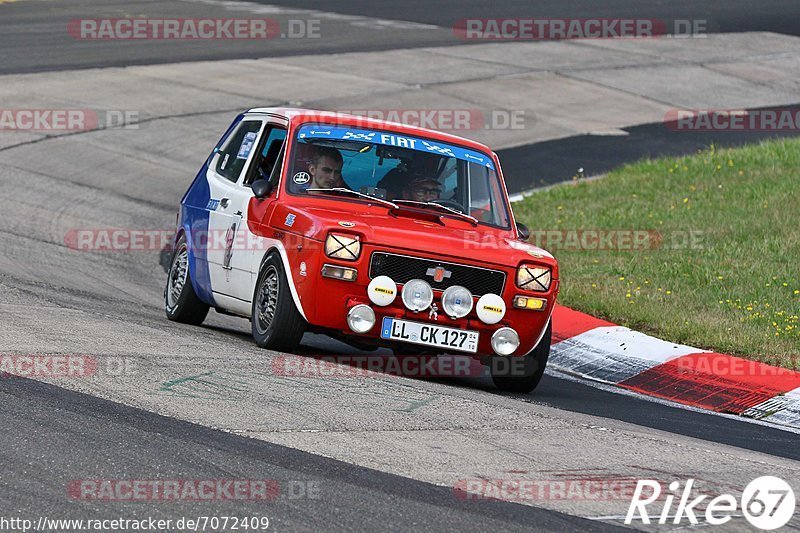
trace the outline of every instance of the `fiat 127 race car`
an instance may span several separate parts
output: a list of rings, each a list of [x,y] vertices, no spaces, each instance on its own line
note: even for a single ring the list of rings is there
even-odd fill
[[[360,117],[295,109],[260,108],[238,115],[204,164],[182,200],[165,294],[166,317],[175,321],[200,325],[212,307],[219,312],[249,318],[257,345],[274,350],[294,351],[306,331],[322,332],[361,348],[389,346],[397,353],[468,354],[490,366],[493,380],[500,389],[527,392],[536,387],[545,369],[551,342],[551,317],[558,290],[558,264],[548,252],[524,242],[528,229],[515,222],[496,154],[479,143],[435,131]]]

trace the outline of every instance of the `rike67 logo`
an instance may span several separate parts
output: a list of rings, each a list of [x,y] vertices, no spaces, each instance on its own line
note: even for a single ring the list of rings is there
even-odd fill
[[[624,523],[629,524],[638,519],[644,524],[650,524],[652,519],[662,525],[669,523],[679,524],[685,519],[694,526],[700,523],[698,516],[705,519],[705,525],[722,525],[727,523],[735,516],[743,515],[752,526],[762,530],[774,530],[787,524],[794,514],[796,502],[795,495],[790,485],[782,479],[774,476],[764,476],[751,481],[744,490],[739,501],[732,494],[721,494],[708,501],[709,495],[705,494],[693,498],[692,490],[695,479],[688,479],[682,490],[680,481],[674,481],[668,485],[669,492],[662,499],[662,485],[656,480],[638,480]],[[664,501],[660,512],[655,508],[660,499]]]

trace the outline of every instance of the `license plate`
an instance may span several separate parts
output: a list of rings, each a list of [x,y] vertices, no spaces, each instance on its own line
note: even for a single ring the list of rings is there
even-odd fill
[[[382,339],[397,340],[422,345],[439,347],[449,350],[455,350],[473,353],[477,352],[479,333],[475,331],[470,331],[446,327],[430,324],[413,322],[384,316],[382,323],[381,334]]]

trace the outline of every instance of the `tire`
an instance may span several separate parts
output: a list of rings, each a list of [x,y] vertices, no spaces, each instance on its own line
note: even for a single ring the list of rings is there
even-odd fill
[[[491,362],[491,373],[493,382],[497,388],[507,392],[528,393],[534,390],[538,385],[544,373],[550,351],[552,331],[552,322],[547,328],[540,342],[531,352],[519,359],[523,359],[522,365],[510,367],[507,363],[513,358],[493,358]]]
[[[259,347],[286,352],[294,352],[299,345],[306,328],[306,322],[298,311],[292,298],[281,260],[277,253],[273,253],[268,256],[261,269],[254,293],[251,318],[252,334]]]
[[[188,250],[185,235],[182,235],[178,241],[172,256],[164,294],[165,302],[165,310],[167,318],[172,321],[194,325],[200,325],[206,317],[209,311],[209,306],[200,300],[193,288],[189,266]]]

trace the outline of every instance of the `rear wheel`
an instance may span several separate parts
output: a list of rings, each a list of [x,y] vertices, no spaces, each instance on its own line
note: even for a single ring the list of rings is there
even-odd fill
[[[544,373],[550,351],[552,330],[552,323],[550,323],[538,345],[529,353],[522,357],[494,357],[491,362],[491,371],[492,379],[496,387],[504,391],[522,393],[529,393],[537,387]]]
[[[195,325],[202,324],[209,311],[209,306],[200,300],[193,288],[189,266],[189,255],[185,235],[179,239],[172,257],[165,292],[165,310],[167,318],[173,321]]]
[[[305,330],[305,321],[298,311],[293,301],[280,257],[274,253],[267,258],[260,272],[254,295],[251,320],[253,337],[260,347],[279,351],[294,352],[299,345]]]

